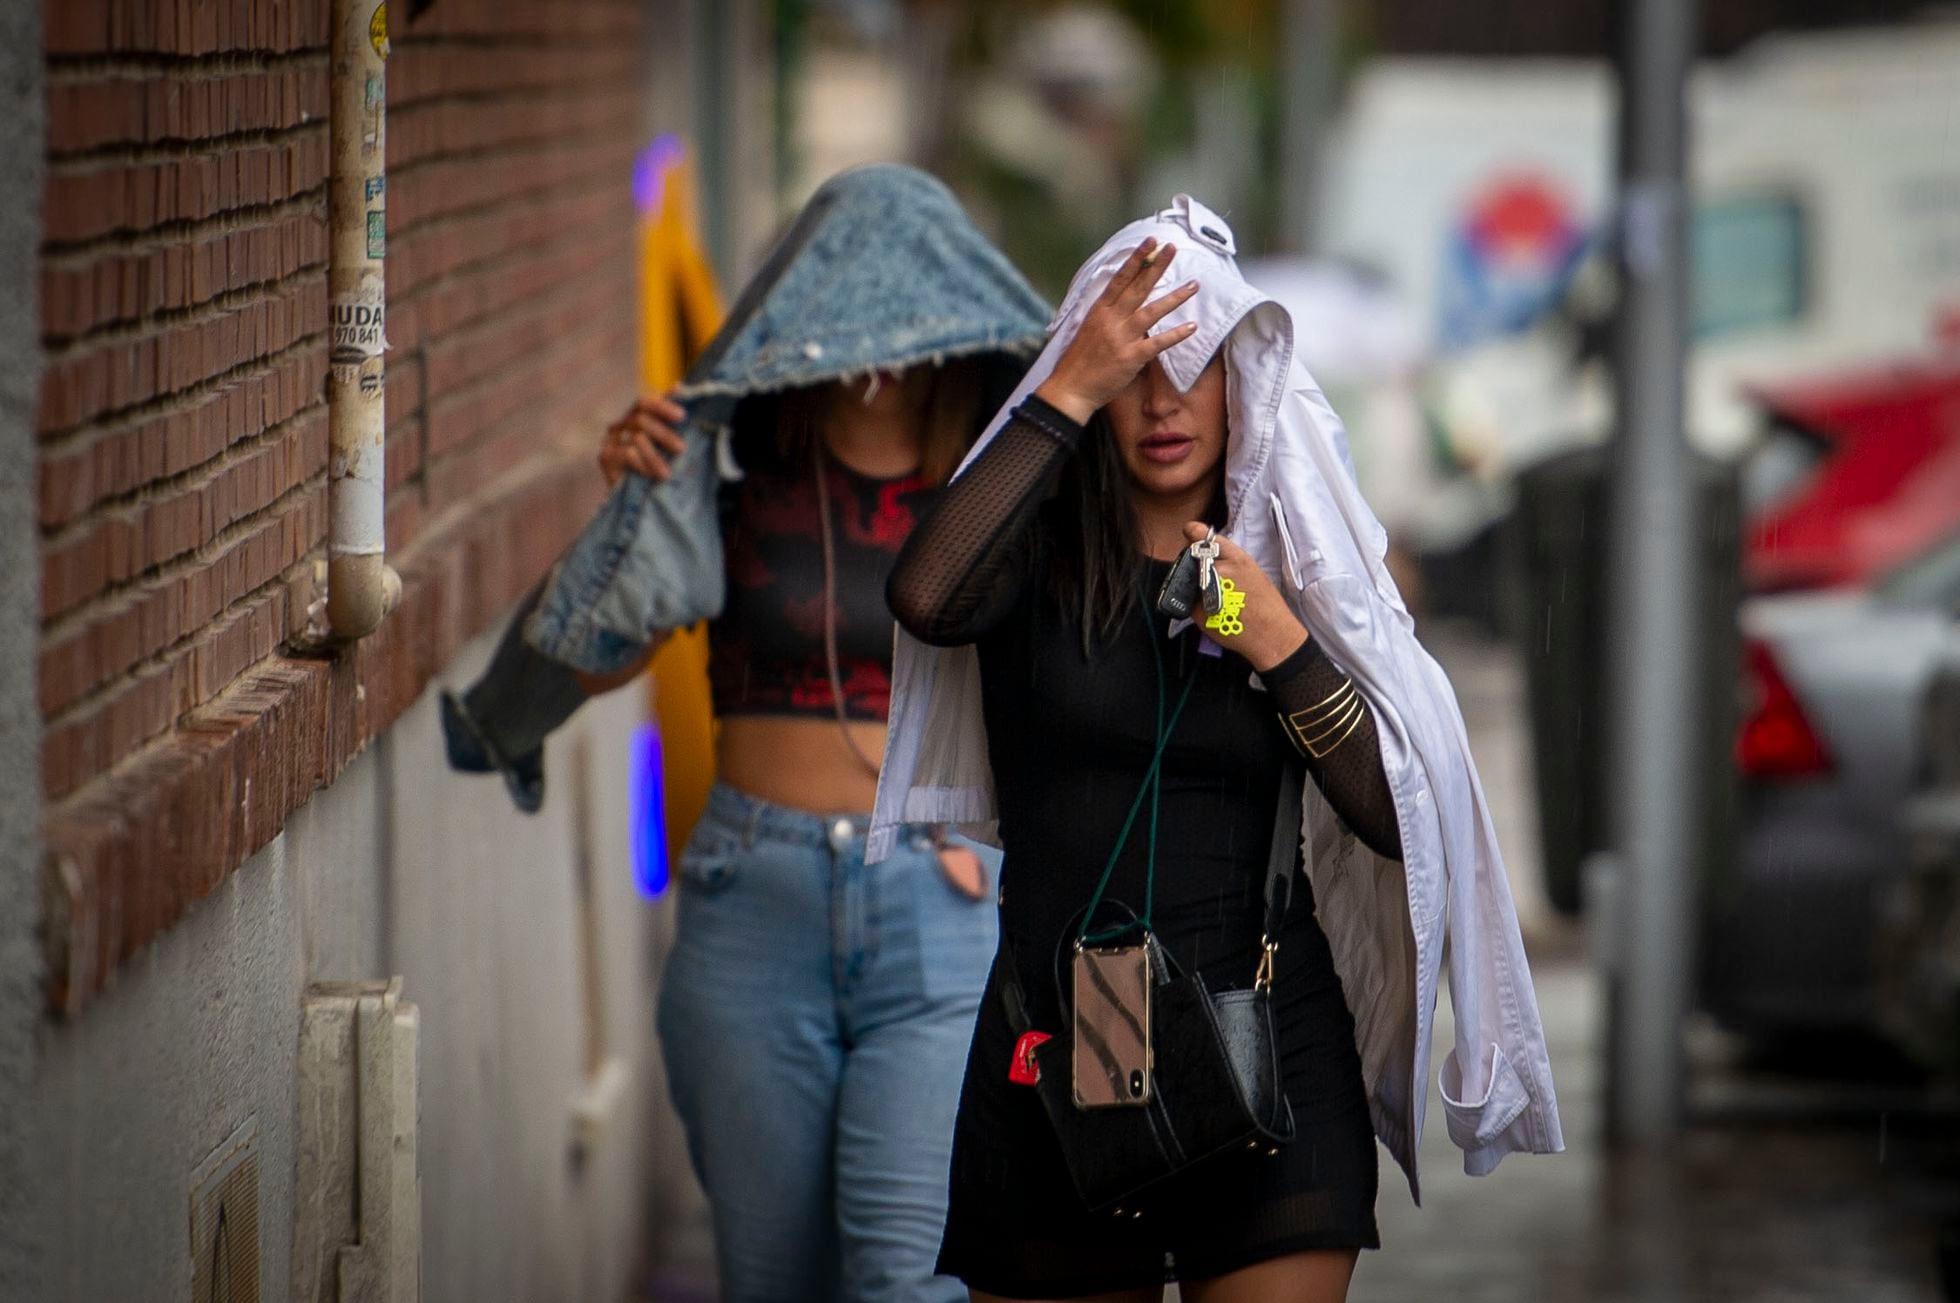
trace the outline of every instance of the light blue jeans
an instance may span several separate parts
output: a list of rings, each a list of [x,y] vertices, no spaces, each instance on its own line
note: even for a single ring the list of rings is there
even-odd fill
[[[965,1300],[963,1286],[932,1273],[944,1223],[952,1132],[969,1043],[996,942],[997,914],[992,898],[970,901],[945,879],[925,829],[914,829],[883,864],[864,864],[865,821],[799,813],[718,785],[682,860],[678,932],[659,998],[659,1030],[671,1088],[713,1216],[722,1297],[729,1300]],[[991,884],[997,882],[998,852],[977,846]]]

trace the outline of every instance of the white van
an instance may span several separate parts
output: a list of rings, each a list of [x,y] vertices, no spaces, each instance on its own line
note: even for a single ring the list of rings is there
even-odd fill
[[[1756,429],[1742,386],[1923,354],[1960,336],[1960,21],[1859,32],[1779,35],[1696,72],[1692,85],[1694,308],[1687,423],[1694,444],[1715,455],[1738,454]],[[1602,435],[1609,422],[1604,367],[1573,367],[1578,332],[1545,309],[1583,297],[1612,194],[1616,96],[1611,70],[1600,61],[1382,58],[1359,74],[1331,138],[1321,223],[1323,253],[1376,267],[1392,284],[1430,356],[1429,398],[1457,450],[1492,486],[1551,450]]]

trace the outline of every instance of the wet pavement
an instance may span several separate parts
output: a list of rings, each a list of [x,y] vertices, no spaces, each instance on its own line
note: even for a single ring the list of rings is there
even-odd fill
[[[1539,886],[1521,680],[1507,649],[1433,628],[1424,630],[1458,688],[1507,859],[1533,963],[1560,1099],[1568,1152],[1557,1157],[1511,1156],[1490,1177],[1468,1178],[1445,1132],[1434,1080],[1421,1154],[1425,1202],[1419,1210],[1384,1150],[1378,1215],[1384,1249],[1364,1255],[1349,1297],[1356,1303],[1942,1303],[1935,1247],[1941,1221],[1960,1218],[1960,1107],[1949,1097],[1930,1107],[1925,1091],[1869,1073],[1849,1078],[1857,1048],[1809,1047],[1795,1056],[1802,1070],[1765,1071],[1709,1026],[1690,1028],[1692,1125],[1677,1146],[1660,1155],[1612,1154],[1602,1143],[1601,1011],[1598,988],[1580,930],[1550,914]],[[651,1301],[694,1303],[714,1297],[705,1213],[677,1221]],[[1437,1046],[1451,1044],[1447,995],[1438,1008]],[[1820,1060],[1840,1069],[1836,1077],[1817,1075]]]
[[[1724,1044],[1704,1029],[1697,1037],[1696,1112],[1720,1107],[1721,1121],[1694,1124],[1674,1150],[1656,1157],[1609,1154],[1603,1146],[1597,987],[1584,963],[1569,958],[1539,964],[1538,988],[1556,1073],[1568,1152],[1557,1157],[1512,1156],[1491,1177],[1468,1178],[1440,1125],[1434,1093],[1423,1148],[1424,1207],[1412,1207],[1406,1185],[1385,1157],[1378,1213],[1384,1249],[1364,1257],[1350,1296],[1354,1303],[1585,1301],[1589,1303],[1836,1303],[1936,1303],[1940,1298],[1934,1248],[1939,1216],[1960,1214],[1960,1159],[1953,1120],[1910,1108],[1888,1111],[1868,1083],[1793,1078],[1778,1086],[1723,1063]],[[1447,1021],[1439,1017],[1438,1044],[1446,1044]]]
[[[1602,1006],[1581,931],[1551,914],[1540,885],[1522,679],[1509,650],[1431,626],[1424,632],[1457,687],[1494,814],[1528,943],[1559,1094],[1567,1153],[1554,1157],[1512,1155],[1490,1177],[1468,1178],[1444,1130],[1434,1081],[1421,1153],[1425,1204],[1416,1209],[1399,1171],[1383,1152],[1378,1216],[1384,1248],[1363,1258],[1349,1297],[1355,1303],[1570,1301],[1574,1303],[1935,1303],[1941,1300],[1935,1248],[1940,1219],[1960,1216],[1960,1110],[1929,1108],[1924,1092],[1872,1073],[1852,1074],[1858,1046],[1821,1048],[1792,1055],[1801,1070],[1769,1071],[1700,1019],[1689,1028],[1691,1125],[1678,1145],[1660,1156],[1612,1153],[1603,1145]],[[1447,993],[1439,1001],[1436,1046],[1450,1045]]]

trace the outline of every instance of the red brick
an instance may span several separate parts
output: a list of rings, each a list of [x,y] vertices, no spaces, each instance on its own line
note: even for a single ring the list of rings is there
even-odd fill
[[[45,451],[41,464],[41,522],[45,530],[66,524],[104,500],[133,491],[145,483],[186,472],[217,457],[231,442],[247,440],[307,409],[320,405],[327,368],[323,350],[309,345],[274,357],[263,365],[149,415],[127,420],[81,440],[70,440]]]
[[[539,194],[590,185],[611,187],[623,203],[629,195],[633,152],[630,142],[616,138],[587,145],[569,145],[561,141],[521,147],[452,161],[438,160],[407,168],[389,178],[389,230],[405,233],[426,222]]]
[[[327,701],[332,669],[324,662],[273,661],[236,687],[227,702],[188,722],[170,739],[54,811],[45,834],[56,871],[50,1003],[71,1014],[109,979],[116,967],[276,833],[280,822],[326,778],[324,733],[316,726]]]
[[[595,296],[588,312],[577,320],[576,327],[561,333],[552,347],[529,356],[467,386],[442,392],[432,399],[427,414],[429,455],[434,458],[463,445],[546,395],[565,395],[576,401],[590,401],[592,394],[576,395],[567,386],[565,377],[595,357],[629,358],[632,350],[631,315],[619,309],[606,314]]]
[[[642,108],[639,91],[630,79],[623,79],[614,87],[583,85],[555,86],[507,96],[495,103],[428,99],[391,110],[387,126],[387,157],[391,175],[458,153],[476,154],[543,143],[634,137]]]
[[[617,247],[623,258],[630,248],[631,210],[626,193],[608,181],[600,186],[438,221],[398,237],[391,228],[388,273],[391,301],[411,302],[423,288],[448,276],[497,269],[512,251],[538,246],[590,241]]]
[[[420,493],[406,492],[392,495],[386,504],[384,526],[390,554],[399,554],[413,549],[422,539],[427,528],[435,516]]]
[[[565,86],[612,87],[633,81],[639,67],[639,51],[629,44],[603,40],[576,44],[546,45],[533,43],[501,45],[404,44],[399,57],[389,59],[389,107],[445,96],[493,96]]]
[[[552,42],[598,34],[638,32],[639,25],[630,3],[623,4],[618,0],[513,0],[493,8],[464,4],[433,9],[410,29],[413,36],[432,37],[456,35],[533,35]]]
[[[50,724],[43,737],[43,787],[49,800],[58,800],[108,768],[113,761],[132,752],[138,744],[162,732],[173,721],[170,675],[165,669],[123,681],[110,696],[61,724]]]
[[[49,54],[97,54],[112,48],[109,43],[111,0],[69,0],[67,2],[44,5],[42,9],[44,44]]]
[[[542,286],[538,292],[487,316],[474,328],[450,332],[427,346],[427,382],[432,392],[449,393],[478,378],[508,371],[551,349],[573,332],[592,321],[594,313],[604,313],[618,303],[614,285],[620,269],[603,264],[575,279]]]
[[[405,602],[376,635],[326,661],[283,661],[276,650],[301,621],[325,527],[323,377],[326,0],[76,0],[51,18],[42,324],[51,357],[37,409],[46,630],[39,664],[51,848],[62,865],[50,951],[57,1007],[77,1008],[125,959],[275,834],[288,815],[404,710],[437,671],[534,581],[599,500],[590,434],[634,387],[633,221],[627,182],[638,137],[640,5],[630,0],[447,0],[418,24],[396,14],[391,82],[389,521]]]
[[[327,0],[59,0],[44,7],[45,43],[50,55],[158,54],[196,56],[245,51],[276,54],[324,45],[327,37]],[[240,13],[249,21],[237,21]]]
[[[574,458],[583,457],[589,467],[594,438],[606,416],[632,393],[628,369],[599,350],[580,356],[568,350],[557,370],[558,389],[517,407],[501,424],[486,430],[464,448],[434,459],[424,468],[426,505],[437,513],[465,504],[532,457],[553,451],[551,437],[541,435],[544,413],[557,411],[572,437],[565,442]],[[566,412],[576,404],[585,405],[576,417]],[[592,479],[600,482],[595,467]]]
[[[325,124],[298,128],[277,141],[224,150],[209,156],[139,163],[96,160],[56,167],[49,175],[45,194],[44,233],[51,243],[69,245],[117,233],[138,233],[164,223],[200,221],[232,209],[277,203],[320,190],[327,176],[328,151]]]
[[[147,251],[68,257],[43,262],[41,300],[44,337],[55,344],[104,326],[125,323],[157,313],[194,307],[219,295],[289,278],[305,268],[326,266],[327,226],[318,213],[290,211],[273,215],[265,224],[217,232]]]
[[[61,622],[61,628],[49,632],[41,655],[40,706],[50,719],[89,691],[190,636],[234,602],[272,582],[322,541],[324,529],[324,497],[319,489],[293,498],[273,514],[249,519],[233,535],[202,556],[161,573]],[[324,461],[324,422],[318,430],[296,429],[287,438],[321,445],[302,454],[316,467]],[[292,454],[267,450],[261,461]]]
[[[218,539],[224,531],[319,475],[325,461],[325,421],[305,421],[281,437],[243,451],[164,494],[91,518],[85,525],[44,543],[42,612],[51,621],[104,592]]]
[[[218,694],[242,669],[272,653],[284,639],[287,623],[284,585],[265,583],[303,556],[310,545],[294,545],[324,521],[324,495],[317,495],[269,521],[225,551],[216,569],[157,586],[125,621],[104,625],[100,649],[87,645],[50,648],[43,652],[42,693],[72,698],[67,710],[49,716],[44,753],[44,780],[52,797],[76,788],[172,725],[177,716]],[[168,653],[123,677],[106,677],[103,697],[71,703],[95,683],[83,683],[67,665],[48,661],[55,652],[132,657],[144,640],[157,641],[159,629],[176,632],[191,626],[196,634],[177,641]],[[197,583],[204,575],[216,578],[216,586]]]
[[[85,80],[52,82],[47,95],[48,150],[55,156],[117,145],[149,145],[166,142],[189,142],[247,132],[275,131],[328,118],[328,77],[325,59],[302,64],[284,64],[257,71],[177,80],[145,79],[124,75],[91,75]]]
[[[82,344],[54,357],[44,372],[38,420],[42,433],[58,433],[138,406],[161,394],[179,392],[220,376],[259,356],[283,351],[301,339],[324,332],[327,321],[327,288],[324,276],[305,272],[234,303],[179,315],[145,335]]]
[[[543,457],[532,477],[469,517],[404,573],[405,602],[379,634],[347,650],[337,662],[265,660],[188,718],[166,740],[77,791],[73,763],[97,760],[116,735],[168,713],[170,691],[191,683],[188,673],[161,670],[87,715],[48,733],[43,777],[56,797],[44,830],[53,860],[75,868],[74,890],[62,889],[65,926],[55,930],[54,1007],[70,1014],[79,1009],[119,965],[275,834],[285,818],[401,714],[440,666],[500,615],[548,565],[551,554],[526,536],[567,537],[597,504],[597,478],[582,461]],[[261,614],[256,606],[219,636],[240,641],[201,652],[207,658],[249,654]],[[71,955],[63,941],[93,936],[100,949]]]

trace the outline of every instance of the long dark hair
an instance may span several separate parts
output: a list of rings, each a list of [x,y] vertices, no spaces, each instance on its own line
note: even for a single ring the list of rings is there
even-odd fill
[[[921,444],[921,475],[937,486],[949,479],[987,421],[1004,402],[1027,365],[1025,358],[1003,353],[980,353],[919,365],[931,367]],[[773,431],[775,452],[788,465],[809,465],[811,439],[816,437],[827,400],[828,384],[753,396],[743,401],[734,417],[738,431]]]
[[[1075,614],[1081,634],[1083,656],[1090,657],[1095,643],[1113,638],[1136,600],[1143,569],[1135,495],[1105,412],[1099,410],[1086,425],[1081,448],[1062,470],[1054,495],[1043,508],[1037,531],[1037,573],[1045,570],[1050,594],[1063,611]],[[1221,457],[1214,494],[1204,516],[1209,524],[1223,525],[1225,514],[1223,461]]]

